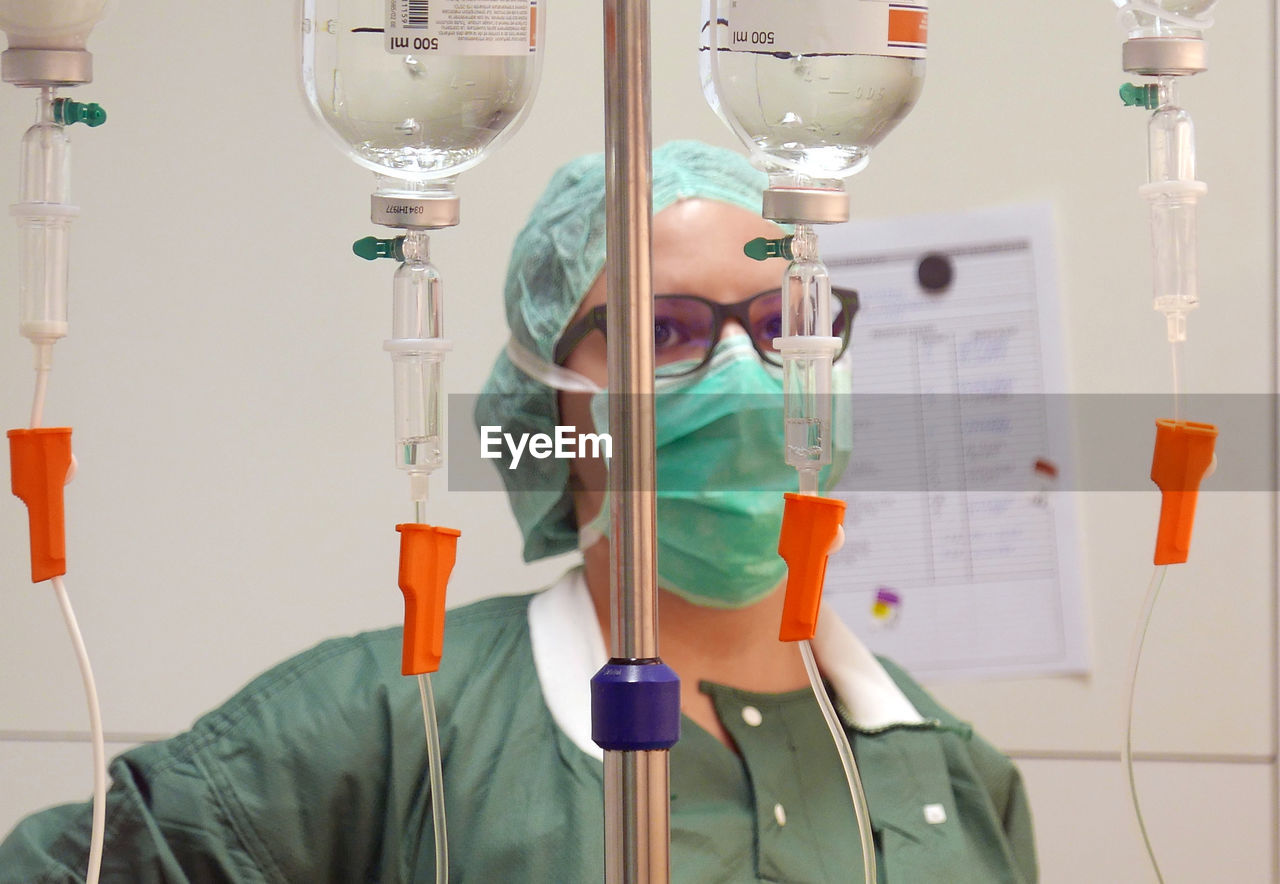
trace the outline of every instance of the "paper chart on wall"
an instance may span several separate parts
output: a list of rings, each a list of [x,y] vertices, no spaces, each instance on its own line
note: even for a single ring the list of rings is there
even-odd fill
[[[847,224],[820,230],[821,248],[835,285],[858,289],[861,301],[851,339],[853,453],[834,494],[848,500],[846,546],[828,562],[825,602],[876,652],[891,657],[923,679],[1080,673],[1088,668],[1078,563],[1074,494],[1056,489],[1071,488],[1070,428],[1064,413],[1065,361],[1058,301],[1052,211],[1043,204]]]

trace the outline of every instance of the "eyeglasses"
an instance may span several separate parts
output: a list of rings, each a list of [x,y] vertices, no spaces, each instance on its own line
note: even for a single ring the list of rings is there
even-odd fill
[[[709,362],[726,320],[733,319],[748,332],[754,349],[766,363],[782,366],[781,356],[772,344],[781,335],[783,300],[781,290],[775,289],[759,293],[737,303],[725,304],[694,295],[666,294],[654,296],[655,374],[660,377],[676,377],[694,373]],[[567,328],[554,348],[553,358],[561,366],[584,338],[595,329],[606,335],[606,306],[598,305]],[[848,348],[852,321],[859,307],[857,291],[832,286],[832,333],[842,341],[837,358]]]

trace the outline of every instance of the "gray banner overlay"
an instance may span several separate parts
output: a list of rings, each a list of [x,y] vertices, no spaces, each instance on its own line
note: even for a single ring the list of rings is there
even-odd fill
[[[922,395],[858,394],[837,403],[833,418],[852,439],[851,455],[836,489],[845,492],[1149,491],[1156,420],[1172,418],[1172,401],[1169,395]],[[1181,419],[1217,425],[1216,470],[1201,483],[1201,491],[1276,491],[1277,397],[1271,394],[1213,394],[1182,397]],[[692,413],[751,413],[750,421],[720,418],[697,430],[697,445],[681,445],[672,450],[713,458],[730,458],[743,446],[759,447],[758,459],[783,461],[782,396],[708,396],[705,410],[681,403],[682,420]],[[450,395],[446,464],[450,491],[501,491],[510,455],[488,460],[480,457],[480,435],[472,418],[479,395]],[[518,466],[520,488],[559,492],[562,473],[550,459],[536,461],[526,450]],[[554,431],[520,414],[518,401],[505,402],[486,402],[489,412],[504,415],[503,432]],[[777,481],[728,470],[722,477],[724,490],[777,490]],[[659,445],[674,428],[665,428],[659,417]],[[662,491],[698,491],[702,488],[660,486]],[[765,428],[744,436],[743,427]],[[660,416],[664,408],[661,394],[656,398]],[[574,432],[593,433],[593,427],[580,427]],[[615,451],[627,441],[613,438]]]

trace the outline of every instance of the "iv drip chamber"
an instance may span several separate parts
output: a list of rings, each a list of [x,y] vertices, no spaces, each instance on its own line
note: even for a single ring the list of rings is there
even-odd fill
[[[404,260],[394,275],[392,337],[383,344],[391,355],[393,366],[396,467],[419,479],[411,483],[415,499],[425,499],[427,476],[443,463],[443,361],[451,343],[441,337],[443,327],[443,292],[440,274],[429,261],[427,232],[420,230],[408,231],[401,246]]]
[[[781,318],[782,338],[800,335],[830,337],[832,332],[831,303],[832,298],[829,271],[818,255],[816,231],[809,225],[801,225],[796,229],[790,246],[793,258],[786,271],[784,278],[785,305]]]
[[[811,225],[799,225],[791,242],[792,258],[783,280],[784,304],[780,337],[773,341],[783,360],[785,461],[798,470],[802,493],[817,494],[818,474],[832,459],[831,434],[832,414],[831,401],[833,360],[840,347],[840,339],[832,336],[831,302],[832,296],[828,270],[818,256],[817,237]]]
[[[19,332],[34,343],[51,343],[65,336],[68,330],[69,230],[80,210],[69,204],[69,179],[70,145],[64,127],[53,121],[51,90],[44,90],[38,101],[38,119],[24,134],[21,145],[20,201],[9,208],[19,227]]]
[[[452,178],[475,164],[518,127],[530,105],[540,72],[542,20],[537,4],[524,0],[435,0],[429,5],[407,0],[300,0],[298,20],[302,85],[309,107],[355,162],[381,175],[413,181],[438,181],[448,193]]]
[[[1170,341],[1185,340],[1185,314],[1198,305],[1198,271],[1197,212],[1198,202],[1208,188],[1196,179],[1194,125],[1189,112],[1175,105],[1173,81],[1166,81],[1161,89],[1166,101],[1151,117],[1148,128],[1148,184],[1139,190],[1149,202],[1152,240],[1154,307],[1168,316]]]
[[[759,0],[703,0],[703,28],[699,59],[704,92],[713,109],[751,150],[754,162],[771,175],[771,186],[843,189],[842,180],[863,169],[872,151],[912,109],[923,88],[927,34],[927,0],[908,4],[849,2],[845,0],[803,0],[785,5]]]

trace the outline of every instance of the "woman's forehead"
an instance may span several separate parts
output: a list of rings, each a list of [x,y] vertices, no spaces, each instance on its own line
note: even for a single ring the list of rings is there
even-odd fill
[[[659,241],[669,238],[683,238],[694,231],[708,236],[722,231],[734,235],[741,231],[753,231],[758,235],[776,235],[781,231],[776,225],[762,218],[758,212],[753,212],[738,206],[703,198],[691,198],[677,201],[663,209],[654,216],[653,231],[655,246]]]
[[[742,253],[745,243],[759,236],[774,237],[783,234],[777,226],[742,208],[705,200],[687,200],[674,205],[655,216],[653,243],[653,281],[655,293],[690,293],[715,298],[739,298],[778,284],[785,263],[777,259],[758,263]]]
[[[735,300],[778,285],[785,265],[781,258],[758,262],[746,257],[741,249],[746,242],[758,236],[778,237],[784,234],[780,227],[745,209],[711,200],[689,199],[672,204],[655,215],[653,226],[653,287],[655,294],[697,294],[716,299]],[[589,290],[574,318],[606,300],[605,275],[603,271]]]

